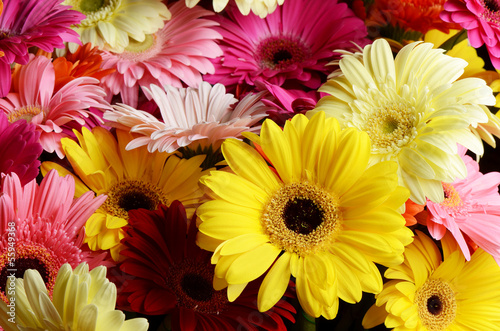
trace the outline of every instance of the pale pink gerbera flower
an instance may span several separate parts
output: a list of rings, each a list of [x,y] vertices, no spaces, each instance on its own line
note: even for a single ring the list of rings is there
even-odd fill
[[[205,80],[211,83],[221,83],[227,86],[244,83],[255,86],[255,81],[267,81],[275,85],[282,86],[285,82],[296,83],[314,89],[318,88],[329,71],[325,65],[335,58],[334,50],[352,48],[354,43],[363,46],[368,42],[366,28],[362,20],[355,16],[345,3],[337,3],[337,0],[288,0],[264,19],[251,13],[244,17],[235,7],[227,7],[229,18],[219,15],[214,19],[221,24],[216,30],[222,34],[223,40],[219,43],[225,55],[213,61],[216,66],[215,74],[205,76]]]
[[[52,290],[58,270],[65,262],[75,267],[82,262],[87,262],[92,268],[103,262],[104,254],[82,250],[84,235],[84,225],[87,220],[105,200],[106,196],[101,195],[95,198],[93,192],[88,192],[74,200],[75,188],[75,182],[71,176],[59,177],[57,171],[53,170],[44,178],[39,186],[34,179],[23,187],[16,174],[9,175],[4,178],[0,202],[0,297],[6,301],[5,288],[6,281],[11,272],[15,272],[16,277],[22,277],[26,269],[35,269],[39,271],[48,289]],[[15,247],[15,255],[9,247]]]
[[[444,5],[444,10],[440,16],[443,21],[453,23],[458,23],[462,28],[466,29],[469,42],[472,47],[477,48],[485,44],[489,54],[492,63],[495,68],[500,69],[500,3],[496,0],[448,0]]]
[[[493,256],[500,265],[500,196],[497,188],[500,183],[500,172],[491,172],[483,175],[479,170],[479,164],[465,154],[466,148],[460,147],[460,154],[467,168],[467,177],[451,183],[443,183],[445,198],[443,202],[437,203],[427,200],[428,213],[427,224],[430,234],[439,241],[445,234],[447,229],[452,233],[468,261],[471,255],[467,243],[469,238],[477,245]]]
[[[0,111],[0,173],[7,174],[16,173],[20,180],[22,185],[24,185],[34,179],[35,179],[39,172],[40,161],[38,159],[43,150],[39,140],[40,133],[35,130],[35,126],[23,120],[17,121],[13,123],[9,123],[5,114]]]
[[[202,80],[201,74],[214,73],[214,67],[209,59],[222,55],[222,51],[215,41],[223,37],[211,27],[219,25],[214,21],[202,17],[215,14],[198,6],[188,9],[182,1],[178,1],[169,8],[173,18],[165,22],[164,27],[155,33],[147,35],[143,43],[131,39],[124,52],[119,53],[107,52],[102,52],[103,68],[116,68],[115,72],[102,79],[102,84],[109,93],[108,97],[121,93],[122,102],[137,108],[140,86],[147,86],[151,84],[183,87],[183,83],[192,87],[197,87]]]
[[[21,64],[25,64],[29,61],[28,48],[34,46],[38,47],[44,51],[51,52],[56,48],[64,48],[64,42],[75,42],[80,44],[79,35],[70,28],[71,25],[79,23],[86,16],[76,11],[70,9],[70,7],[61,5],[62,0],[3,0],[3,13],[0,6],[0,52],[4,54],[0,59],[0,97],[4,97],[9,91],[11,83],[11,69],[10,65],[15,62]]]
[[[59,157],[63,157],[60,139],[64,136],[61,126],[73,120],[83,125],[85,122],[83,118],[88,117],[90,113],[85,109],[92,107],[103,109],[110,109],[109,104],[104,100],[105,94],[104,90],[97,85],[98,80],[90,77],[78,77],[68,82],[55,93],[54,88],[55,76],[53,64],[50,59],[42,56],[32,57],[28,64],[22,67],[14,74],[13,83],[13,91],[0,101],[0,110],[7,114],[9,122],[13,123],[20,119],[24,119],[36,125],[37,129],[40,133],[40,142],[45,150],[51,153],[55,151]]]
[[[164,89],[152,84],[149,89],[145,88],[146,94],[156,102],[159,107],[163,121],[160,121],[148,113],[123,104],[114,106],[114,111],[106,111],[103,118],[112,122],[108,124],[142,135],[128,143],[125,149],[129,150],[147,145],[149,152],[159,151],[171,153],[182,147],[188,146],[194,149],[194,145],[211,146],[212,150],[218,149],[225,138],[242,138],[241,133],[246,131],[259,132],[260,125],[254,126],[260,120],[265,117],[267,108],[260,100],[264,92],[256,94],[249,94],[234,106],[238,100],[231,94],[226,94],[225,87],[219,83],[213,86],[206,82],[202,82],[198,89],[192,88],[176,88],[165,85]]]

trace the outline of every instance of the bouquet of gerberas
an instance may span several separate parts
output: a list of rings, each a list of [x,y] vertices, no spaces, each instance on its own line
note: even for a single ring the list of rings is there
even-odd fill
[[[500,77],[500,3],[495,0],[402,1],[382,0],[175,0],[0,0],[0,325],[4,330],[335,330],[497,330],[500,323],[500,208],[498,155],[493,150],[500,134],[500,118],[494,115]]]

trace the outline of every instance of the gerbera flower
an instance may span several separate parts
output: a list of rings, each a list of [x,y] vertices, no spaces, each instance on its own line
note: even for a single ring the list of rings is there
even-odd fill
[[[172,330],[181,330],[185,328],[192,330],[235,330],[243,325],[247,330],[287,330],[281,318],[283,316],[293,320],[291,313],[295,311],[292,305],[284,301],[280,301],[275,309],[262,313],[258,312],[256,302],[257,289],[252,285],[233,302],[228,302],[226,290],[216,290],[211,283],[217,284],[221,280],[214,280],[214,267],[210,262],[210,253],[199,248],[195,242],[197,231],[195,221],[191,221],[188,232],[188,222],[185,211],[181,203],[174,201],[169,208],[161,206],[155,212],[142,209],[130,212],[128,236],[122,241],[126,248],[120,253],[127,258],[118,267],[129,277],[119,289],[118,303],[122,303],[124,309],[150,315],[171,314]]]
[[[485,44],[492,63],[495,68],[500,68],[500,8],[499,4],[496,0],[492,1],[476,0],[448,0],[444,5],[444,10],[440,15],[441,19],[447,22],[459,23],[462,28],[467,30],[468,39],[471,47],[478,48]]]
[[[468,78],[454,81],[463,74],[463,69],[467,64],[464,60],[444,55],[442,49],[434,49],[431,43],[412,43],[404,47],[394,59],[387,41],[380,39],[365,47],[362,54],[345,55],[340,61],[341,74],[329,80],[319,90],[330,95],[321,98],[313,112],[324,111],[330,116],[336,117],[343,127],[354,127],[367,132],[371,140],[371,164],[386,160],[396,160],[399,165],[398,172],[400,184],[410,189],[412,202],[424,205],[427,197],[434,202],[441,202],[444,198],[441,182],[451,182],[466,175],[466,167],[457,152],[456,142],[460,143],[480,156],[483,152],[482,140],[471,132],[470,126],[488,122],[488,117],[481,105],[494,105],[494,96],[483,80],[475,78]]]
[[[106,0],[102,1],[84,0],[66,0],[62,3],[72,6],[74,10],[76,10],[86,15],[86,18],[81,21],[81,23],[74,26],[74,30],[79,34],[83,44],[89,43],[102,49],[106,49],[121,53],[129,44],[129,40],[132,39],[139,42],[143,42],[148,34],[151,34],[162,28],[164,24],[164,20],[168,20],[171,16],[166,5],[160,0]],[[69,50],[74,52],[77,46],[76,44],[69,44]]]
[[[101,87],[97,86],[98,80],[90,77],[80,77],[72,80],[58,90],[54,92],[55,72],[51,60],[43,56],[32,56],[29,63],[17,69],[13,76],[13,91],[0,101],[0,110],[7,114],[9,122],[14,122],[20,119],[24,119],[36,125],[37,129],[40,133],[40,142],[45,150],[51,153],[55,151],[60,158],[64,157],[59,140],[63,137],[61,126],[73,120],[83,124],[83,118],[91,114],[85,109],[92,107],[103,109],[111,108],[104,99],[105,93]]]
[[[101,83],[113,95],[120,93],[123,103],[136,107],[139,93],[139,86],[162,85],[169,85],[181,88],[184,82],[187,86],[197,87],[202,80],[201,74],[214,73],[214,67],[209,59],[222,55],[222,51],[214,40],[222,38],[219,33],[211,28],[218,24],[212,20],[202,18],[214,13],[199,7],[188,9],[182,1],[178,1],[170,7],[172,18],[166,22],[163,28],[152,34],[148,34],[142,42],[132,40],[122,53],[103,52],[104,68],[117,68],[115,73],[104,78]]]
[[[479,165],[470,156],[465,155],[466,149],[462,147],[460,154],[467,168],[467,178],[459,179],[451,183],[442,183],[445,197],[442,203],[427,202],[427,208],[429,212],[427,220],[427,226],[431,235],[438,240],[443,237],[447,229],[452,233],[459,245],[466,259],[470,261],[470,252],[464,234],[479,246],[494,257],[500,265],[500,196],[498,192],[498,185],[500,185],[500,172],[491,172],[484,175],[479,171]]]
[[[7,331],[16,331],[20,329],[39,330],[64,330],[71,331],[84,330],[107,331],[147,331],[149,325],[146,318],[134,318],[125,321],[125,313],[115,309],[116,293],[116,286],[106,278],[106,268],[102,265],[89,272],[89,267],[86,263],[82,263],[73,270],[69,264],[64,264],[58,271],[52,298],[49,290],[44,286],[43,276],[36,270],[27,270],[23,279],[19,278],[15,280],[16,293],[15,298],[15,324],[10,321],[9,308],[4,302],[0,302],[0,325]]]
[[[139,148],[126,152],[125,147],[134,137],[128,131],[116,130],[117,139],[106,129],[97,126],[90,132],[87,128],[82,128],[82,133],[75,132],[78,142],[68,138],[63,138],[61,142],[68,161],[73,168],[78,188],[76,196],[90,190],[98,194],[106,194],[108,197],[105,203],[91,216],[86,224],[86,242],[92,250],[110,250],[113,258],[117,260],[119,256],[120,241],[124,236],[124,228],[128,223],[128,211],[140,208],[155,210],[159,204],[169,205],[174,200],[178,200],[186,205],[189,217],[193,215],[195,209],[203,199],[203,193],[198,184],[199,177],[206,173],[199,167],[205,158],[201,155],[187,160],[172,156],[167,153],[149,153],[146,148]],[[57,169],[61,174],[69,174],[68,170],[52,162],[43,162],[41,168],[43,175],[51,168]]]
[[[196,147],[194,143],[206,146],[211,145],[213,150],[217,150],[224,139],[231,138],[241,138],[244,131],[256,132],[260,131],[260,125],[254,125],[260,120],[265,117],[267,108],[260,100],[264,92],[256,94],[249,94],[233,107],[238,100],[231,94],[227,94],[223,85],[219,84],[212,86],[206,82],[201,82],[200,88],[176,88],[166,85],[163,89],[155,85],[151,85],[150,89],[144,88],[145,94],[154,100],[160,109],[163,121],[160,121],[145,111],[140,111],[124,104],[113,106],[114,111],[108,111],[104,113],[104,120],[113,121],[108,124],[142,135],[131,141],[125,148],[129,150],[146,145],[150,152],[157,151],[171,153],[182,147],[189,146],[193,151]]]
[[[328,70],[325,65],[333,59],[335,54],[333,50],[337,49],[352,48],[353,42],[362,46],[367,43],[365,26],[362,20],[355,16],[345,3],[339,3],[335,0],[330,1],[318,0],[287,0],[284,4],[264,19],[252,14],[244,16],[234,8],[227,8],[228,19],[219,14],[215,19],[222,26],[215,28],[224,38],[219,42],[225,55],[213,61],[216,67],[215,74],[205,76],[205,80],[213,84],[221,83],[227,87],[243,83],[254,85],[256,81],[267,81],[272,84],[280,86],[286,82],[299,84],[314,89],[318,88]]]
[[[406,248],[404,263],[396,267],[388,268],[384,277],[392,279],[385,284],[381,293],[376,296],[376,304],[369,309],[363,320],[363,326],[368,329],[384,322],[386,327],[399,330],[497,330],[500,320],[500,294],[498,288],[500,280],[500,269],[491,256],[479,248],[472,256],[470,261],[466,262],[460,250],[453,250],[453,245],[443,241],[444,261],[439,250],[433,241],[418,230],[413,243]]]
[[[4,0],[2,6],[2,1],[0,1],[0,31],[2,31],[0,38],[0,73],[0,97],[4,97],[9,91],[11,84],[11,64],[15,62],[23,65],[27,63],[29,59],[28,48],[34,46],[38,47],[48,52],[52,52],[56,48],[64,48],[64,42],[69,42],[80,43],[78,34],[69,28],[71,25],[79,23],[85,16],[60,4],[62,0],[48,0],[44,1],[32,0]]]
[[[39,172],[38,168],[40,165],[38,158],[42,153],[43,149],[39,142],[40,133],[35,130],[35,126],[23,120],[17,121],[13,123],[9,123],[6,115],[0,111],[0,173],[7,174],[16,173],[23,185],[36,178]]]
[[[213,199],[200,206],[197,212],[200,219],[198,242],[200,247],[214,252],[211,263],[216,263],[215,276],[228,282],[228,298],[234,298],[247,284],[267,272],[259,291],[258,304],[260,311],[267,311],[284,295],[291,273],[296,279],[298,301],[306,313],[314,317],[323,316],[332,320],[337,314],[339,298],[350,303],[359,302],[363,292],[378,293],[382,288],[382,279],[374,262],[389,265],[401,264],[404,246],[411,242],[412,235],[398,209],[404,204],[409,194],[406,189],[397,185],[396,163],[391,161],[379,163],[367,169],[370,147],[368,134],[352,129],[340,130],[338,122],[332,118],[326,119],[321,111],[310,120],[300,114],[287,121],[283,130],[272,121],[266,120],[263,124],[260,137],[247,134],[263,151],[277,172],[272,171],[258,152],[243,142],[229,138],[222,145],[222,152],[232,172],[216,171],[201,178],[201,183],[211,190],[208,194]]]
[[[75,267],[82,262],[89,262],[93,267],[102,262],[104,255],[82,250],[84,231],[83,226],[87,220],[104,201],[106,197],[101,195],[95,198],[93,193],[89,192],[74,200],[75,186],[74,179],[69,176],[59,177],[56,171],[52,171],[38,184],[34,180],[23,186],[15,173],[5,176],[0,197],[0,265],[0,297],[6,301],[6,286],[7,278],[11,273],[15,273],[16,277],[22,277],[26,269],[37,269],[41,274],[49,292],[52,291],[56,275],[60,267],[66,262]],[[12,247],[15,247],[15,254],[12,254]],[[14,241],[11,239],[14,233]]]
[[[234,0],[240,12],[244,15],[248,15],[252,11],[256,15],[262,18],[266,17],[270,13],[274,12],[278,5],[282,5],[285,0]],[[221,12],[228,4],[229,0],[213,0],[213,9],[217,12]],[[200,0],[186,0],[186,4],[190,9],[201,1]]]

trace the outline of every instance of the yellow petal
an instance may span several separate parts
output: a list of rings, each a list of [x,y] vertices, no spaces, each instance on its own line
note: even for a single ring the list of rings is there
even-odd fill
[[[239,284],[251,281],[261,276],[272,264],[276,259],[282,250],[271,244],[264,244],[240,255],[231,265],[227,271],[226,280],[229,284]]]
[[[273,265],[265,277],[258,292],[258,299],[257,297],[259,311],[263,312],[268,310],[274,306],[282,297],[288,286],[290,278],[290,258],[292,254],[285,252]]]

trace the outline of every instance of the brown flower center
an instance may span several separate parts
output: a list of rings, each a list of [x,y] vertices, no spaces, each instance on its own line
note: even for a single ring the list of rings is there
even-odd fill
[[[444,281],[436,279],[429,279],[416,291],[415,301],[418,307],[418,312],[421,322],[428,330],[433,331],[445,330],[455,319],[457,308],[455,293],[449,284]]]

